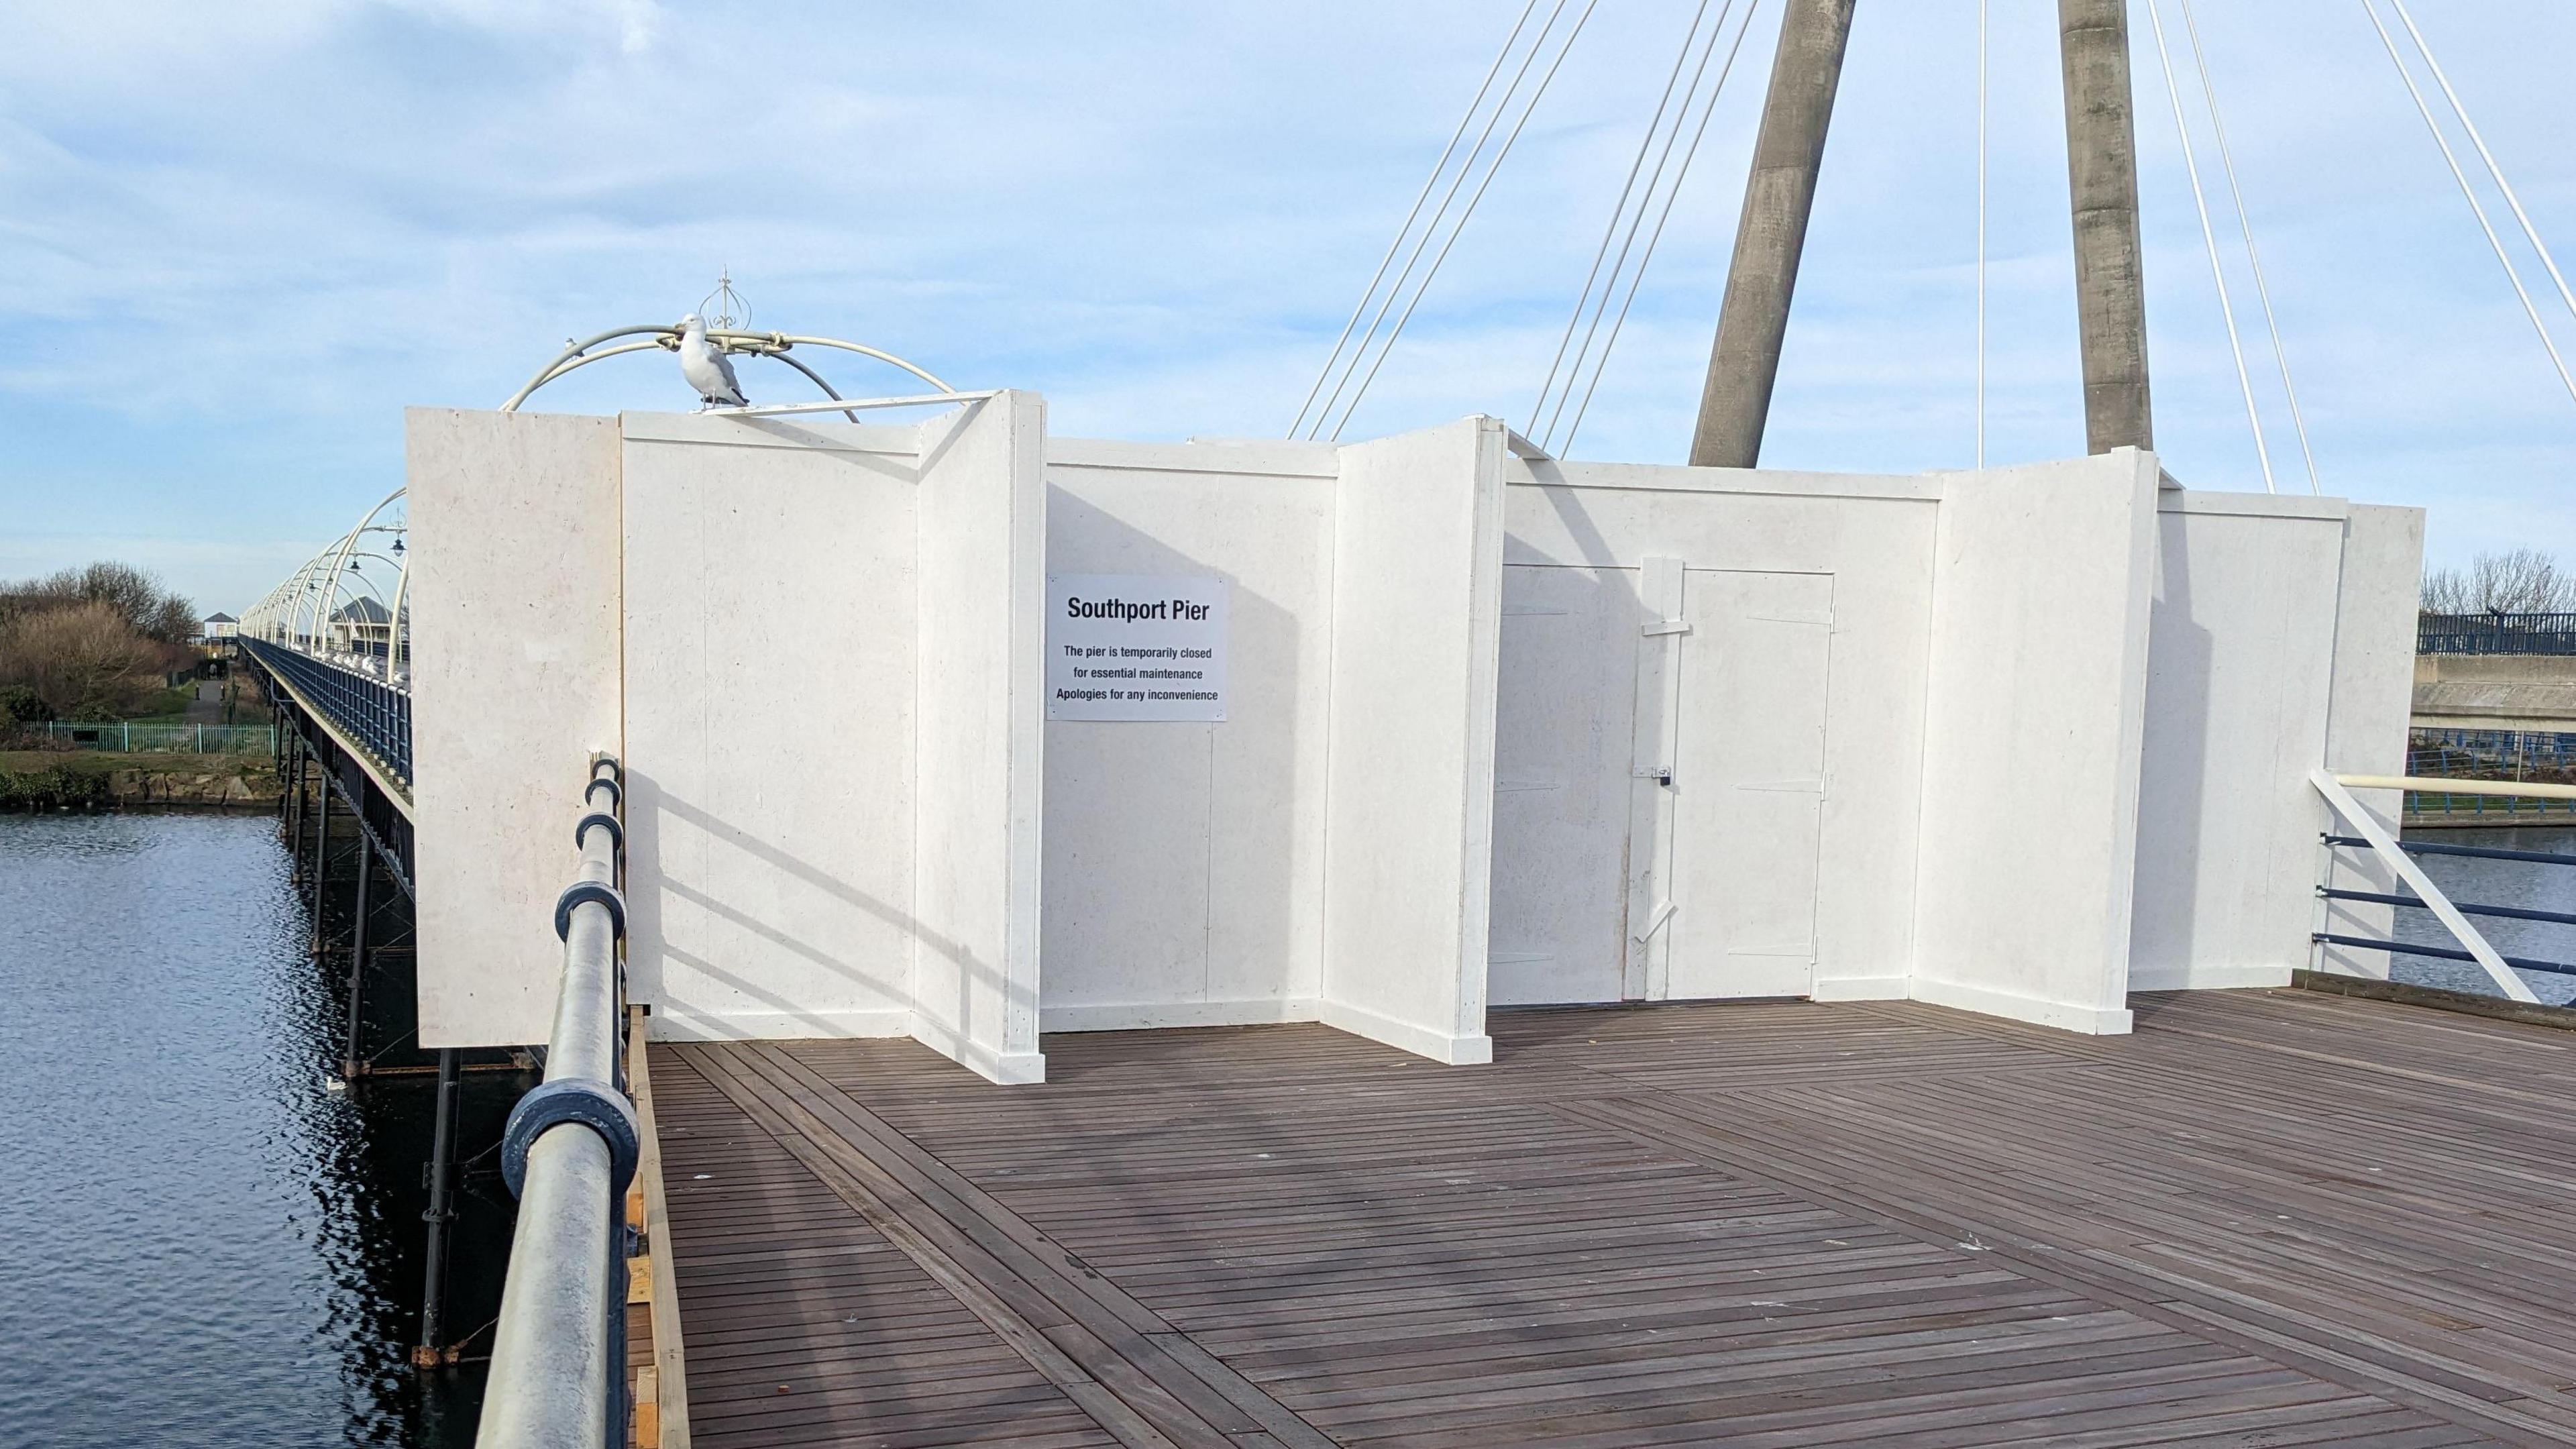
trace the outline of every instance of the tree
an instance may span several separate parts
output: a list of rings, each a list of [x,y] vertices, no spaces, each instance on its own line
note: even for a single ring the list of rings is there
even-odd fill
[[[110,719],[132,711],[158,687],[164,648],[135,631],[114,606],[103,601],[88,601],[19,616],[0,628],[0,684],[26,686],[53,716],[77,719]]]
[[[160,643],[183,646],[194,637],[200,625],[192,601],[164,589],[154,575],[122,562],[100,561],[81,568],[66,569],[43,579],[0,585],[0,624],[11,618],[81,603],[105,603],[134,631]]]
[[[35,580],[0,583],[0,692],[8,714],[20,720],[45,718],[108,719],[133,711],[158,688],[161,675],[182,660],[200,625],[192,602],[163,588],[155,576],[122,562],[102,561]]]
[[[2458,615],[2491,613],[2576,613],[2576,574],[2562,569],[2552,555],[2527,548],[2478,555],[2467,569],[2427,570],[2422,582],[2420,607],[2426,612]]]

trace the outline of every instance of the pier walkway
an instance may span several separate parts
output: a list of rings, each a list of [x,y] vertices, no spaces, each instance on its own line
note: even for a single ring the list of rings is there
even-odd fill
[[[2576,1441],[2575,1035],[2365,1000],[2283,991],[2138,998],[2135,1036],[2079,1037],[1913,1004],[1774,1003],[1495,1012],[1496,1064],[1458,1071],[1315,1025],[1050,1037],[1044,1088],[996,1088],[906,1040],[652,1047],[695,1445],[1494,1445],[2442,1445]]]

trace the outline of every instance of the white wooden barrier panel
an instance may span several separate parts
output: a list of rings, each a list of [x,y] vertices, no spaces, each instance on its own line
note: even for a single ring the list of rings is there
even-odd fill
[[[2421,530],[2413,511],[2181,492],[2140,452],[2007,469],[1899,477],[1573,463],[1510,455],[1502,425],[1484,417],[1363,444],[1049,440],[1040,399],[999,391],[910,424],[722,414],[581,419],[424,412],[412,417],[423,1017],[429,1045],[515,1043],[543,1036],[560,759],[612,748],[628,763],[633,987],[663,1037],[913,1036],[997,1081],[1041,1079],[1040,1031],[1320,1021],[1449,1063],[1488,1059],[1487,1005],[1760,997],[1919,998],[2084,1031],[2124,1031],[2130,988],[2274,983],[2306,958],[2323,811],[2306,771],[2396,758],[2409,686],[2397,641]]]

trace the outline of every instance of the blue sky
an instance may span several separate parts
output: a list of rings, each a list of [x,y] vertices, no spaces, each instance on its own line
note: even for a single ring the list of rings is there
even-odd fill
[[[677,318],[729,267],[760,325],[852,337],[911,356],[959,384],[1041,390],[1059,434],[1146,438],[1280,433],[1520,5],[1507,1],[885,6],[473,0],[51,5],[4,0],[0,96],[0,577],[113,555],[152,567],[208,607],[238,607],[400,481],[404,405],[493,406],[572,334]],[[2202,26],[2327,493],[2429,506],[2433,560],[2569,537],[2576,414],[2354,0],[2201,1]],[[1867,0],[1861,5],[1764,461],[1890,471],[1966,465],[1973,445],[1974,0]],[[1348,433],[1363,437],[1481,412],[1525,416],[1695,0],[1605,0]],[[2082,450],[2052,4],[1994,0],[1989,461]],[[1574,450],[1578,456],[1676,462],[1686,448],[1779,1],[1767,0]],[[2169,469],[2195,486],[2261,487],[2142,7],[2135,18],[2157,433]],[[2576,262],[2575,6],[2415,0],[2416,13],[2545,236]],[[666,357],[607,362],[543,397],[563,410],[693,406]],[[2283,486],[2305,489],[2276,383],[2261,393]],[[900,376],[837,366],[845,392],[898,391]],[[793,378],[746,364],[754,394],[788,394]],[[2239,291],[2255,366],[2268,369],[2250,294]],[[2545,312],[2576,352],[2576,318]]]

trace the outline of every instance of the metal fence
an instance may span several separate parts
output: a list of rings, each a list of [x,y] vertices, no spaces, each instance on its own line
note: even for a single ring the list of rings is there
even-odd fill
[[[2416,790],[2406,792],[2403,807],[2408,824],[2468,824],[2504,827],[2518,825],[2576,825],[2576,801]]]
[[[337,666],[271,642],[244,638],[239,642],[255,661],[305,696],[345,732],[377,757],[407,788],[410,782],[410,700],[408,692],[373,676]]]
[[[2576,655],[2576,613],[2520,613],[2448,614],[2419,612],[2418,654],[2479,655]]]
[[[2553,785],[2569,783],[2576,774],[2576,733],[2457,730],[2423,730],[2411,735],[2406,772],[2407,776],[2478,781],[2529,781]],[[2408,793],[2403,804],[2408,820],[2417,822],[2509,825],[2576,823],[2576,801],[2417,789]]]
[[[209,754],[269,754],[275,750],[276,735],[274,726],[235,726],[112,722],[90,723],[54,722],[42,726],[42,732],[53,741],[78,749],[111,752]]]

